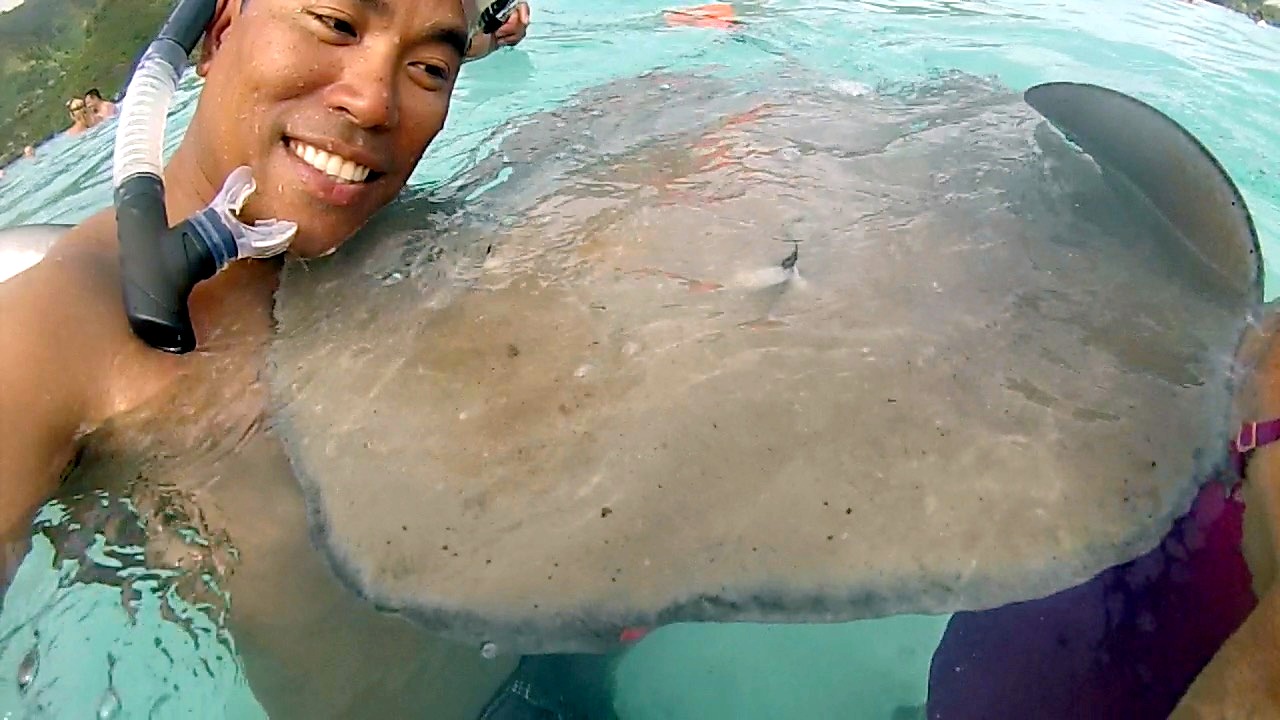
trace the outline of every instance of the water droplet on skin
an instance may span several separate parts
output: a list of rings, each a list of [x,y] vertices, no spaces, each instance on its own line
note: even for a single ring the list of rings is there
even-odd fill
[[[33,683],[37,674],[39,667],[39,661],[38,646],[33,646],[23,658],[18,666],[17,681],[19,690],[23,692]]]
[[[112,688],[108,688],[100,702],[97,713],[98,720],[114,720],[119,714],[121,707],[121,702],[118,696]]]
[[[481,656],[486,659],[493,660],[497,655],[497,647],[495,643],[491,642],[484,642],[481,647]]]

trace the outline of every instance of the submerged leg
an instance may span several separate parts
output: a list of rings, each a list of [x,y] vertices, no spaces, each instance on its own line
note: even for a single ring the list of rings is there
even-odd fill
[[[517,668],[479,716],[479,720],[611,720],[616,717],[612,702],[612,674],[616,659],[610,655],[544,655],[524,657]]]

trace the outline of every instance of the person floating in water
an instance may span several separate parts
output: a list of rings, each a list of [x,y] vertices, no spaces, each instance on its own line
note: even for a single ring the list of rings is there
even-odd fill
[[[197,71],[205,82],[186,134],[164,169],[168,218],[186,218],[208,206],[225,178],[242,165],[251,168],[257,189],[238,216],[246,222],[277,217],[297,223],[290,250],[298,258],[317,258],[337,249],[399,193],[444,124],[461,64],[525,39],[530,9],[522,3],[500,28],[470,44],[469,22],[477,12],[470,0],[337,0],[318,5],[306,0],[219,0],[204,34]],[[176,355],[154,350],[131,332],[122,303],[116,211],[106,208],[68,231],[50,248],[45,261],[0,284],[0,367],[6,369],[0,399],[0,544],[7,583],[29,548],[32,513],[57,491],[72,467],[84,477],[95,458],[77,455],[104,432],[125,452],[132,436],[150,457],[189,439],[164,429],[192,417],[205,433],[237,427],[246,431],[230,460],[246,457],[246,444],[273,443],[260,429],[266,401],[255,378],[264,367],[274,293],[282,267],[280,259],[237,261],[193,291],[188,309],[202,344],[192,354]],[[478,711],[515,665],[483,659],[472,647],[466,656],[398,617],[384,615],[344,590],[310,546],[305,511],[295,483],[226,483],[212,489],[242,556],[235,567],[237,608],[232,622],[254,692],[272,717],[452,717]],[[84,100],[68,103],[77,135],[89,126]],[[155,427],[143,437],[111,434],[122,427]]]
[[[735,12],[733,5],[729,3],[712,3],[697,6],[668,10],[663,13],[664,20],[668,26],[673,27],[683,26],[727,30],[732,30],[738,28],[740,23]]]

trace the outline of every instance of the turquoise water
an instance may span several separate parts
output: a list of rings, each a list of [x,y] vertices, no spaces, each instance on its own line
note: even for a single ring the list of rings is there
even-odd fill
[[[1216,154],[1242,189],[1268,249],[1280,233],[1280,117],[1280,33],[1213,4],[1155,0],[1115,4],[1097,0],[1030,2],[1003,0],[889,3],[777,0],[741,4],[747,31],[735,34],[662,26],[661,11],[680,5],[651,0],[593,3],[582,0],[548,0],[536,3],[534,23],[527,43],[467,67],[455,97],[445,133],[434,143],[413,179],[421,187],[442,184],[494,145],[491,131],[518,117],[554,107],[585,87],[660,68],[677,70],[714,65],[750,70],[800,66],[868,85],[908,81],[951,69],[996,77],[1016,90],[1040,82],[1068,79],[1103,84],[1154,104],[1193,132]],[[55,139],[35,162],[18,160],[0,183],[0,227],[33,222],[74,222],[109,204],[111,122],[79,141]],[[172,113],[166,146],[172,152],[194,107],[199,82],[190,77]]]
[[[1152,103],[1186,126],[1209,147],[1240,186],[1257,222],[1266,258],[1273,258],[1280,234],[1280,33],[1213,5],[1161,0],[1119,3],[1090,0],[1057,3],[998,1],[896,3],[760,1],[739,5],[747,28],[738,33],[662,26],[661,11],[671,5],[648,0],[591,3],[584,0],[534,0],[534,26],[526,44],[466,68],[447,126],[414,176],[410,193],[439,187],[494,148],[501,131],[522,116],[556,107],[582,88],[656,69],[683,70],[713,65],[746,72],[806,68],[851,83],[875,86],[907,82],[953,69],[993,77],[1018,90],[1045,80],[1078,80],[1104,84]],[[930,658],[947,623],[947,617],[904,617],[825,627],[734,626],[672,627],[654,633],[623,659],[618,670],[617,708],[624,718],[885,718],[924,704]],[[109,683],[118,689],[120,704],[144,717],[158,693],[147,654],[158,637],[173,654],[209,663],[209,671],[183,678],[157,717],[253,717],[258,715],[233,664],[145,608],[131,620],[121,609],[118,591],[100,586],[59,587],[50,569],[51,547],[37,545],[18,579],[0,622],[2,668],[14,667],[30,642],[21,642],[31,617],[40,616],[42,633],[60,638],[59,652],[43,655],[41,673],[57,673],[63,682],[48,698],[50,716],[84,716],[102,706]],[[111,122],[79,140],[58,139],[41,148],[37,160],[16,162],[0,182],[0,227],[37,222],[75,222],[109,204]],[[191,76],[184,83],[165,146],[172,152],[198,97],[199,82]],[[15,705],[10,683],[0,684],[0,715]],[[102,658],[115,657],[112,676]]]

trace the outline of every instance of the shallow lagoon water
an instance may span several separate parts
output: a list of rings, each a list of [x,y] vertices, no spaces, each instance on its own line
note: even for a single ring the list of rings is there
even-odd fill
[[[827,75],[834,92],[889,86],[952,70],[993,76],[1016,90],[1041,81],[1068,79],[1102,83],[1149,101],[1189,128],[1220,158],[1243,192],[1257,222],[1267,259],[1280,239],[1280,121],[1271,109],[1280,105],[1280,33],[1215,6],[1155,0],[1118,6],[1100,2],[1038,3],[978,2],[886,4],[770,2],[742,3],[745,30],[732,34],[688,28],[663,29],[658,2],[594,4],[578,1],[537,3],[531,37],[519,50],[507,51],[466,69],[446,130],[417,171],[409,193],[420,194],[446,187],[459,172],[490,153],[503,133],[519,132],[519,117],[554,107],[582,88],[656,69],[685,70],[711,65],[749,72],[798,65]],[[618,710],[626,718],[689,717],[915,717],[925,700],[930,660],[948,617],[904,617],[838,626],[677,626],[655,632],[623,660],[618,673]],[[130,687],[152,697],[142,649],[121,641],[124,620],[110,588],[75,586],[58,621],[44,623],[46,638],[68,652],[85,642],[102,652],[82,654],[84,667],[73,667],[53,652],[44,656],[42,671],[66,678],[49,700],[53,717],[102,702],[109,675],[100,658],[118,654],[116,681],[124,707],[133,709]],[[109,203],[110,122],[78,143],[58,139],[41,149],[39,160],[17,162],[0,183],[0,226],[34,222],[74,222]],[[185,652],[208,655],[210,673],[185,681],[169,707],[196,712],[214,707],[230,686],[238,692],[225,717],[246,717],[251,705],[231,664],[217,662],[212,648],[195,643]],[[0,624],[0,637],[21,626],[23,613],[40,611],[51,549],[37,546]],[[171,152],[193,107],[199,83],[188,77],[166,146]],[[2,661],[16,665],[19,643],[5,643]],[[8,687],[0,691],[0,712],[9,708]],[[178,636],[155,619],[156,633]]]

